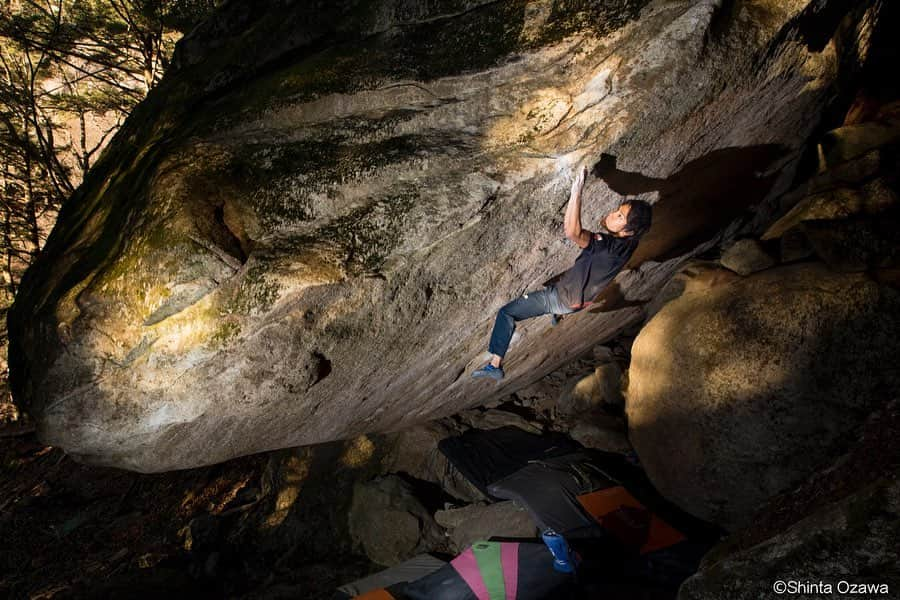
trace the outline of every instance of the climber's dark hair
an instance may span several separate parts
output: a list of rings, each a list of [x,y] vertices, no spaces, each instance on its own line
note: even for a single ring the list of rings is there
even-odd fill
[[[631,200],[624,203],[630,206],[627,218],[627,223],[625,229],[632,232],[632,234],[635,238],[639,238],[643,235],[650,229],[652,218],[651,219],[652,212],[651,205],[645,201],[637,200]]]

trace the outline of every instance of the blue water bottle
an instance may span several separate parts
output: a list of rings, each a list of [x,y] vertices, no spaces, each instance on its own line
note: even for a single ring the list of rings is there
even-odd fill
[[[575,570],[573,562],[571,558],[571,551],[567,543],[564,538],[551,529],[547,529],[542,534],[542,538],[552,554],[554,558],[553,565],[555,570],[565,573],[571,573]]]

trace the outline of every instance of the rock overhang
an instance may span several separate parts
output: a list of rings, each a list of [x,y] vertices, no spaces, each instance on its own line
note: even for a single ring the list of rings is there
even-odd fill
[[[646,3],[625,3],[600,31],[584,14],[536,10],[551,4],[522,2],[468,8],[455,26],[451,16],[404,24],[339,43],[281,53],[278,62],[269,58],[254,76],[248,59],[223,76],[228,51],[175,72],[149,104],[164,107],[155,122],[149,107],[136,112],[135,123],[150,119],[153,127],[126,126],[95,173],[80,190],[47,251],[25,299],[44,292],[34,323],[13,326],[14,334],[54,348],[47,358],[31,353],[13,362],[17,396],[35,411],[44,439],[96,461],[143,470],[164,470],[213,462],[240,454],[387,429],[464,408],[510,388],[473,388],[463,377],[467,365],[484,341],[491,307],[564,269],[572,254],[554,242],[572,164],[618,144],[638,167],[647,143],[627,144],[640,116],[653,109],[653,92],[663,90],[694,61],[715,72],[701,55],[716,3],[650,4],[645,27],[627,21]],[[679,126],[716,93],[701,71],[697,96],[647,126],[658,133]],[[190,89],[204,64],[212,69],[203,88],[215,90],[190,112],[178,112],[162,91]],[[545,351],[515,383],[524,386],[564,354]],[[590,210],[595,218],[621,197],[601,185]],[[72,269],[47,264],[81,247]],[[566,344],[562,335],[546,341],[551,349]],[[497,270],[485,256],[510,263]],[[490,11],[478,32],[478,10]],[[679,163],[669,155],[655,169]],[[473,323],[471,306],[484,311]],[[778,139],[790,146],[797,135]],[[595,323],[594,332],[613,330]],[[479,32],[479,44],[465,43]]]

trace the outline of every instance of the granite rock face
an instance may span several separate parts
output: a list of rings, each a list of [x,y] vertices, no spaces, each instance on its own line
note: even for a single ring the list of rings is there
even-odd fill
[[[790,582],[806,595],[816,598],[843,597],[896,597],[896,590],[900,583],[896,566],[900,558],[897,548],[900,541],[900,482],[895,479],[880,481],[864,487],[852,495],[822,508],[780,533],[754,546],[709,562],[701,571],[683,584],[678,595],[679,600],[712,600],[724,597],[748,600],[768,596],[776,582]]]
[[[894,358],[900,351],[900,291],[860,273],[834,273],[818,262],[769,269],[744,278],[698,277],[687,282],[681,295],[663,306],[642,330],[634,344],[626,406],[630,438],[650,478],[662,494],[692,513],[732,530],[748,524],[768,499],[800,482],[841,455],[863,421],[900,393],[900,378]]]
[[[679,600],[711,600],[724,597],[747,600],[771,596],[776,581],[802,583],[808,587],[796,590],[805,596],[815,598],[854,597],[895,598],[900,587],[900,496],[900,403],[893,401],[872,416],[854,439],[852,450],[797,487],[773,499],[756,517],[752,525],[722,541],[704,558],[699,572],[684,583],[679,592]]]
[[[677,267],[677,258],[710,238],[748,205],[771,197],[788,184],[801,148],[839,77],[858,62],[881,3],[750,0],[745,2],[612,0],[586,3],[456,0],[311,3],[271,0],[264,3],[230,3],[179,45],[174,68],[131,117],[63,210],[42,255],[24,279],[10,318],[10,369],[14,394],[36,419],[40,437],[84,461],[149,472],[205,465],[248,453],[399,429],[496,399],[536,380],[642,318],[633,301],[648,299]],[[573,168],[598,161],[605,153],[615,164],[587,182],[584,216],[592,224],[629,193],[657,201],[659,221],[613,289],[618,298],[601,304],[612,312],[582,312],[553,329],[542,319],[521,328],[501,386],[469,381],[468,372],[481,358],[496,308],[568,268],[578,251],[562,236],[562,217]]]

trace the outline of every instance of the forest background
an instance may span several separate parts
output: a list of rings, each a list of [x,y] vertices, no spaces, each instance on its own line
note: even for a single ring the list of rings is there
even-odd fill
[[[168,65],[176,42],[225,0],[0,0],[0,213],[0,425],[15,422],[26,425],[11,399],[8,385],[6,313],[14,298],[23,273],[40,253],[61,209],[134,106],[159,82]]]

